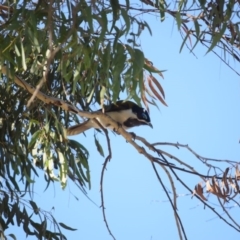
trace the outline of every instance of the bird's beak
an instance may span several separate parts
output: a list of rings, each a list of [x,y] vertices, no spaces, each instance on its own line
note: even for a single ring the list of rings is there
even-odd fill
[[[148,123],[148,127],[149,125],[152,129],[153,127],[154,126],[150,123]]]

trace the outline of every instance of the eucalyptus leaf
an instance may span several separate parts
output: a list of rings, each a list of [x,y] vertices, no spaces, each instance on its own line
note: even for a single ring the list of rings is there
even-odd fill
[[[101,145],[97,139],[95,135],[95,144],[97,148],[98,151],[103,158],[104,156],[104,154],[103,149]]]

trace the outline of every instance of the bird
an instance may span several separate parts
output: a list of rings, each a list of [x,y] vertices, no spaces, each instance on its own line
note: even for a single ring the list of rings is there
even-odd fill
[[[122,127],[126,130],[133,127],[138,126],[145,125],[149,126],[153,129],[149,115],[146,109],[143,108],[139,106],[135,103],[131,101],[127,101],[121,100],[114,103],[113,103],[104,107],[104,110],[105,114],[109,116],[115,121]],[[92,128],[98,129],[101,128],[97,123],[97,122],[92,119],[89,119],[84,122],[80,124],[72,126],[66,130],[67,136],[70,136],[80,134]],[[111,130],[115,130],[112,125],[108,122],[104,122],[100,118],[96,118],[104,128],[107,128]],[[95,112],[102,112],[102,109],[100,109]]]

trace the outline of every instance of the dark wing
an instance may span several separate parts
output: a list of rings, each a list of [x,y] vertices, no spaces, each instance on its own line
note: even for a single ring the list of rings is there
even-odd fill
[[[132,118],[130,118],[124,122],[123,125],[127,127],[128,128],[139,126],[144,125],[150,125],[146,123],[147,122],[139,121],[139,120],[134,118],[134,119]]]
[[[105,112],[113,112],[118,111],[131,109],[132,107],[136,105],[136,104],[130,101],[126,101],[120,100],[122,101],[118,101],[115,103],[111,103],[113,104],[107,105],[105,107]],[[100,111],[102,111],[102,109],[97,110]]]

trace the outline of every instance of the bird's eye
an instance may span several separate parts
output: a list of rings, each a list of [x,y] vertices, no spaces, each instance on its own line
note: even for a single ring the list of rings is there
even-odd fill
[[[146,113],[142,113],[142,118],[146,120],[148,120],[148,117]]]

